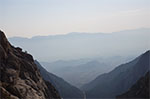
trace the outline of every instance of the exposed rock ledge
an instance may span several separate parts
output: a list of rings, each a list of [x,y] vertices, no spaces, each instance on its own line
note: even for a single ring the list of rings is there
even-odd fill
[[[35,64],[32,56],[31,55],[24,52],[23,53],[21,48],[16,48],[14,47],[10,44],[2,31],[0,31],[0,77],[0,95],[1,99],[49,99],[60,98],[59,94],[58,93],[55,89],[50,83],[43,80],[39,71],[37,68],[36,64]]]

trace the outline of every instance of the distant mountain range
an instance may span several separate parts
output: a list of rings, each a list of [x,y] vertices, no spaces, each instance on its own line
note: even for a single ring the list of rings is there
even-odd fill
[[[127,56],[131,55],[132,56],[136,56],[141,53],[149,49],[150,47],[148,42],[150,42],[150,29],[148,28],[140,28],[142,29],[128,30],[118,32],[108,33],[71,33],[64,35],[44,36],[36,36],[31,38],[27,38],[17,37],[9,38],[9,40],[13,45],[22,47],[25,50],[30,53],[32,53],[35,58],[41,61],[48,62],[60,60],[68,60],[86,58],[99,57],[103,57],[122,56]],[[42,51],[42,56],[41,54]]]
[[[39,69],[41,74],[44,79],[45,80],[51,83],[52,83],[53,87],[54,85],[55,87],[58,91],[60,95],[63,99],[67,99],[76,98],[77,99],[78,98],[83,99],[84,98],[83,93],[82,91],[75,87],[71,85],[65,81],[61,78],[51,73],[50,73],[42,67],[38,61],[35,61],[36,64]]]
[[[93,80],[99,75],[103,73],[109,72],[110,71],[116,67],[116,66],[130,61],[135,58],[127,56],[129,57],[113,56],[115,57],[105,58],[95,58],[89,59],[91,58],[86,59],[70,60],[67,61],[61,60],[49,63],[47,62],[40,62],[45,69],[50,72],[61,77],[68,82],[73,85],[79,88],[83,85]]]
[[[108,67],[106,64],[98,62],[99,61],[89,61],[91,62],[87,62],[87,63],[75,66],[71,66],[73,65],[63,67],[63,66],[58,68],[56,67],[58,69],[53,70],[53,73],[54,71],[56,75],[60,75],[62,77],[67,81],[72,84],[78,87],[78,88],[82,86],[84,84],[90,81],[91,81],[100,74],[105,73],[103,72],[107,71]],[[50,69],[52,65],[51,64],[47,70],[51,70]]]
[[[108,70],[109,66],[103,63],[101,63],[97,61],[92,61],[88,62],[84,64],[72,67],[68,66],[69,67],[65,67],[58,71],[57,70],[58,75],[61,75],[65,80],[74,85],[78,87],[79,88],[83,85],[93,80],[99,75],[106,72]]]
[[[87,84],[82,87],[82,88],[85,92],[87,97],[90,98],[112,98],[125,92],[134,84],[135,84],[137,80],[138,80],[147,73],[150,69],[150,51],[148,51],[138,57],[132,61],[128,63],[120,65],[110,72],[109,73],[105,73],[99,76],[94,80]]]

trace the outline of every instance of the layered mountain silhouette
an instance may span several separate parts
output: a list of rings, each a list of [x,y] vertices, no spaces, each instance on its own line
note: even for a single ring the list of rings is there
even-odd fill
[[[58,77],[55,75],[51,73],[47,72],[47,70],[46,70],[42,67],[38,61],[35,61],[35,62],[37,65],[40,71],[43,78],[47,81],[51,82],[55,87],[56,88],[63,99],[68,99],[73,98],[77,99],[78,98],[83,99],[83,92],[77,88],[71,85],[67,82],[62,79],[63,78]]]
[[[69,66],[63,67],[55,71],[56,73],[62,77],[67,81],[73,85],[78,87],[79,88],[86,83],[92,81],[94,79],[100,74],[104,73],[109,68],[108,65],[107,65],[103,63],[101,63],[97,61],[91,61],[87,62],[87,63],[75,66]]]
[[[46,62],[40,62],[45,69],[49,72],[54,74],[62,78],[66,81],[75,86],[79,88],[83,85],[93,80],[98,76],[101,74],[105,73],[110,71],[117,66],[123,63],[126,63],[134,59],[135,58],[127,57],[115,56],[113,57],[105,58],[99,57],[101,58],[92,58],[73,60],[64,61],[64,60],[55,61],[50,63]]]
[[[119,95],[118,94],[117,99],[120,99],[125,98],[123,99],[128,98],[139,98],[143,99],[141,98],[149,99],[150,97],[149,91],[150,85],[149,87],[150,83],[150,72],[147,72],[145,76],[140,78],[129,90],[121,95]]]
[[[121,65],[115,68],[115,69],[108,73],[103,74],[99,76],[94,80],[87,84],[82,87],[83,90],[85,91],[87,98],[112,98],[117,96],[118,95],[122,94],[128,90],[132,85],[136,83],[136,81],[140,79],[143,76],[149,71],[150,67],[149,61],[150,61],[149,57],[150,55],[150,51],[148,51],[146,52],[132,61],[128,63],[124,64]]]
[[[149,49],[149,45],[150,39],[149,40],[150,34],[150,28],[140,28],[142,29],[127,30],[118,32],[108,33],[81,33],[75,32],[77,33],[71,33],[64,35],[59,35],[39,36],[35,36],[31,38],[27,38],[17,37],[9,38],[9,41],[13,44],[17,46],[19,46],[31,53],[37,59],[41,61],[46,62],[61,60],[61,59],[66,60],[71,60],[83,58],[100,57],[98,56],[105,57],[109,57],[122,55],[121,56],[135,55],[136,56],[140,53],[144,52],[144,51]],[[41,54],[42,51],[42,56]]]
[[[0,31],[0,98],[3,99],[53,99],[57,98],[60,99],[60,97],[58,93],[54,87],[51,83],[44,80],[43,79],[34,61],[32,56],[26,52],[23,52],[22,49],[17,47],[17,48],[14,47],[10,44],[2,31]]]

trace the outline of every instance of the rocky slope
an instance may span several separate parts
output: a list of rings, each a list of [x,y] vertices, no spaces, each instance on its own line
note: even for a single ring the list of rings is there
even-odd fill
[[[26,52],[23,52],[21,48],[16,48],[14,47],[10,44],[2,31],[0,31],[0,77],[0,95],[1,99],[49,99],[60,98],[60,97],[58,93],[52,85],[52,84],[43,80],[38,69],[37,68],[36,64],[35,64],[32,56]]]
[[[132,61],[128,63],[124,64],[121,65],[115,68],[115,69],[108,73],[103,74],[97,77],[96,79],[89,83],[83,86],[82,89],[85,91],[88,98],[111,98],[116,97],[116,96],[125,92],[134,84],[135,84],[137,80],[138,80],[148,72],[150,68],[149,59],[150,61],[150,51],[148,51],[138,57]]]
[[[60,95],[63,99],[72,99],[70,98],[79,99],[77,98],[82,99],[83,99],[83,92],[77,88],[71,85],[67,82],[61,78],[51,73],[50,73],[43,68],[38,62],[39,61],[35,61],[35,62],[37,65],[37,66],[39,69],[43,78],[47,81],[51,82],[55,87],[58,91]]]
[[[123,99],[128,98],[141,98],[139,99],[143,98],[148,99],[150,98],[149,90],[150,86],[149,87],[150,81],[150,72],[146,72],[148,73],[143,77],[140,78],[128,91],[121,95],[119,95],[118,94],[117,99],[120,99],[125,98]]]

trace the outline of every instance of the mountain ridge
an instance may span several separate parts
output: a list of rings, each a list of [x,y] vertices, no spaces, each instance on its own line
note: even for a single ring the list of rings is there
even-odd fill
[[[150,84],[149,86],[150,82],[150,72],[148,72],[145,74],[146,75],[142,77],[132,86],[131,87],[128,91],[122,94],[117,96],[116,98],[118,99],[127,98],[143,98],[148,99],[150,96],[149,92]]]
[[[24,37],[18,36],[10,37],[7,39],[18,38],[28,39],[28,40],[33,38],[44,37],[48,37],[53,36],[51,37],[58,36],[62,36],[76,34],[105,34],[103,35],[107,34],[105,35],[110,34],[122,32],[129,31],[140,30],[144,30],[142,29],[147,30],[149,30],[150,28],[139,28],[135,29],[131,29],[118,31],[114,32],[107,33],[99,32],[93,33],[89,32],[91,33],[87,32],[72,32],[64,34],[48,35],[43,36],[45,35],[38,35],[30,37]]]
[[[8,40],[13,44],[17,46],[19,46],[31,53],[37,59],[41,61],[45,61],[50,62],[48,61],[65,60],[71,60],[84,58],[99,57],[99,56],[103,57],[122,56],[127,56],[129,55],[134,56],[145,51],[149,49],[149,45],[148,42],[150,41],[149,39],[150,33],[149,35],[150,29],[141,29],[137,30],[127,31],[116,33],[100,35],[102,34],[82,34],[57,36],[43,37],[37,37],[33,39],[32,38],[27,40],[21,39],[14,39],[12,38]],[[40,53],[42,50],[43,54],[41,55]]]

